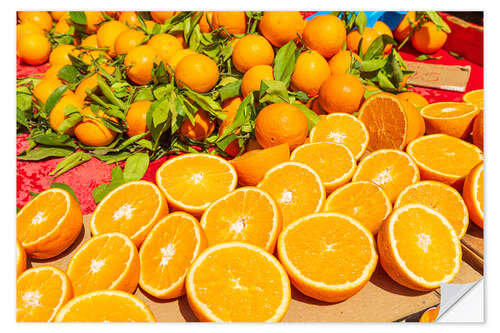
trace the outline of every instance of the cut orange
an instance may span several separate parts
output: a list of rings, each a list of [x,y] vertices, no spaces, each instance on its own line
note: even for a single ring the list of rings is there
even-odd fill
[[[201,216],[204,210],[213,202],[235,189],[237,182],[237,175],[235,169],[229,162],[218,156],[200,153],[191,153],[182,155],[171,159],[165,162],[158,170],[156,174],[156,182],[165,195],[170,206],[177,210],[182,210],[197,216]]]
[[[151,295],[161,299],[169,299],[181,296],[185,294],[184,283],[188,268],[198,256],[207,247],[207,242],[206,237],[197,220],[192,216],[183,212],[174,212],[163,219],[157,224],[149,234],[141,247],[139,254],[140,264],[140,276],[139,283],[142,289]]]
[[[431,290],[439,287],[441,283],[450,283],[458,273],[461,261],[461,247],[460,242],[452,226],[444,216],[431,208],[418,204],[411,204],[396,209],[382,226],[378,234],[377,242],[379,251],[381,265],[391,278],[398,283],[411,289],[418,290]]]
[[[420,169],[421,179],[426,180],[436,180],[452,186],[460,191],[466,176],[468,175],[472,168],[483,160],[483,155],[481,150],[475,146],[467,142],[454,137],[443,134],[426,135],[413,141],[407,146],[407,152],[413,159]]]
[[[389,198],[383,189],[374,183],[367,181],[352,182],[341,187],[336,190],[327,198],[324,211],[329,212],[333,212],[349,216],[360,222],[374,234],[376,234],[382,223],[389,215],[392,210],[392,205]]]
[[[479,90],[474,90],[468,92],[462,96],[463,101],[467,103],[470,103],[476,106],[478,109],[483,110],[484,100],[484,89],[477,89]]]
[[[464,138],[468,136],[472,129],[473,120],[480,111],[475,105],[455,102],[440,102],[427,105],[420,111],[426,123],[426,132],[429,134],[443,133],[460,138]]]
[[[133,293],[138,285],[139,277],[139,259],[137,249],[128,237],[120,233],[109,233],[96,236],[91,238],[80,247],[73,255],[68,264],[67,273],[70,278],[73,285],[75,295],[81,295],[92,291],[104,289],[120,290]]]
[[[418,168],[414,161],[405,153],[398,150],[388,149],[383,149],[374,152],[362,159],[353,177],[353,181],[370,181],[381,187],[386,193],[393,203],[404,188],[419,181],[420,177]]]
[[[139,299],[135,296],[122,291],[112,290],[100,290],[76,297],[67,303],[57,314],[54,322],[154,322],[156,321],[150,309]]]
[[[439,314],[440,310],[440,306],[435,306],[437,307],[433,307],[425,311],[422,315],[419,320],[419,322],[434,322]]]
[[[17,215],[17,237],[29,257],[40,259],[52,258],[58,255],[68,248],[76,239],[80,233],[83,223],[82,213],[79,205],[75,198],[66,191],[58,188],[52,188],[38,194],[34,199],[29,202],[21,209]]]
[[[230,242],[216,245],[209,248],[200,255],[189,269],[186,281],[186,287],[188,302],[194,313],[200,321],[223,322],[276,322],[281,320],[287,311],[291,298],[290,282],[284,269],[276,258],[259,247],[250,244],[238,242]]]
[[[483,110],[480,111],[480,112],[475,118],[472,129],[472,136],[474,145],[478,146],[482,151],[483,149],[484,133],[484,128],[483,122],[484,124],[484,119]]]
[[[354,156],[345,145],[329,142],[320,142],[316,143],[310,143],[299,146],[291,154],[291,161],[303,163],[315,170],[320,177],[327,193],[329,193],[350,181],[356,169],[356,162]]]
[[[305,295],[327,302],[340,302],[356,294],[369,280],[377,265],[377,255],[373,237],[369,230],[353,219],[345,215],[333,213],[317,213],[299,219],[284,229],[280,235],[278,242],[278,255],[294,286]]]
[[[310,133],[310,142],[331,142],[345,145],[352,153],[357,161],[359,160],[366,150],[369,140],[369,135],[367,129],[364,124],[355,117],[351,115],[343,113],[332,113],[324,118],[313,127]]]
[[[26,253],[24,249],[18,240],[16,240],[16,276],[18,277],[26,270],[27,262],[27,258]]]
[[[370,136],[370,140],[368,146],[368,150],[373,151],[380,149],[402,149],[412,140],[424,134],[425,128],[425,124],[419,112],[413,105],[402,98],[398,98],[394,95],[389,93],[378,93],[368,98],[361,107],[359,113],[359,119],[365,124]]]
[[[48,322],[53,321],[57,311],[67,302],[73,297],[73,292],[71,282],[64,272],[52,266],[41,266],[34,268],[27,269],[17,280],[16,287],[17,292],[16,307],[16,318],[17,322]]]
[[[484,187],[484,163],[480,163],[474,167],[466,178],[463,189],[463,197],[467,206],[471,220],[477,225],[483,229],[484,211]]]
[[[258,246],[273,254],[279,232],[281,231],[282,219],[280,211],[275,201],[269,194],[255,187],[242,187],[226,195],[209,206],[201,218],[200,223],[207,237],[209,246],[232,241],[237,241],[249,243]]]
[[[119,232],[127,236],[139,248],[147,235],[158,221],[168,214],[168,207],[165,199],[160,191],[155,184],[145,181],[133,181],[124,184],[111,191],[99,204],[92,215],[90,222],[90,227],[92,235],[96,236],[104,233]]]
[[[262,179],[267,171],[278,164],[289,161],[290,151],[288,143],[283,144],[264,149],[257,149],[249,151],[238,157],[237,157],[230,161],[234,167],[238,175],[238,181],[240,185],[256,186]]]
[[[400,193],[394,206],[397,208],[411,204],[421,204],[435,210],[443,215],[453,227],[459,239],[463,237],[467,230],[469,219],[467,208],[463,199],[459,192],[450,186],[436,181],[423,181],[411,185],[406,188]]]
[[[283,228],[300,217],[313,213],[319,212],[323,207],[325,199],[325,190],[320,177],[312,168],[303,163],[291,162],[285,162],[269,170],[263,179],[258,185],[259,188],[269,193],[274,199],[280,208],[283,218]]]

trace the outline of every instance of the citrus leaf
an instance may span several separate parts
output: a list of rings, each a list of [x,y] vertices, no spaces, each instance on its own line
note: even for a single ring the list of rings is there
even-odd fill
[[[91,159],[91,155],[87,153],[83,152],[74,152],[74,153],[66,157],[60,162],[57,165],[54,169],[49,175],[53,175],[57,177],[66,172],[77,166],[90,160]]]
[[[425,11],[426,16],[440,29],[447,33],[451,33],[451,29],[438,13],[434,11]]]
[[[65,66],[61,68],[57,74],[58,77],[63,80],[71,83],[75,83],[81,81],[81,77],[80,73],[74,66],[70,65],[65,65]]]
[[[242,79],[238,79],[238,80],[230,82],[219,88],[218,89],[219,94],[221,99],[221,101],[223,101],[229,98],[235,97],[240,95]]]
[[[69,88],[65,85],[63,85],[57,88],[56,88],[48,98],[45,105],[44,110],[47,115],[49,115],[54,106],[55,106],[62,96],[66,91]]]
[[[294,104],[306,117],[308,121],[308,133],[321,119],[316,113],[304,105],[300,104]]]
[[[421,55],[416,57],[415,60],[420,61],[430,60],[437,59],[437,60],[442,58],[442,56],[433,56],[425,54],[423,54]]]
[[[296,62],[300,52],[297,47],[294,41],[290,41],[279,49],[275,56],[273,71],[275,79],[284,83],[287,88],[290,83],[291,77],[295,68]]]
[[[124,180],[123,173],[122,169],[118,166],[112,169],[112,177],[110,183],[105,183],[98,186],[93,190],[93,197],[96,204],[97,204],[110,192],[117,187],[121,185],[125,182]]]
[[[355,25],[358,29],[360,33],[361,34],[362,34],[366,25],[367,21],[367,19],[365,13],[362,11],[360,11],[355,17],[354,23]],[[351,17],[353,17],[352,15]]]
[[[125,182],[140,180],[144,175],[149,165],[149,158],[148,154],[144,153],[134,153],[128,157],[123,171],[123,178]]]
[[[370,72],[375,71],[385,66],[387,62],[387,58],[378,58],[380,59],[375,59],[362,61],[359,70],[362,72]]]
[[[87,23],[87,21],[85,13],[82,11],[70,11],[69,14],[71,19],[74,23],[82,25],[86,25]]]
[[[28,152],[24,151],[16,157],[21,160],[32,161],[39,161],[47,158],[54,157],[64,157],[70,155],[75,149],[64,147],[40,146],[40,147],[33,149]]]
[[[259,102],[264,103],[268,102],[275,103],[284,102],[289,103],[289,97],[287,88],[282,81],[270,80],[262,80],[259,93]]]

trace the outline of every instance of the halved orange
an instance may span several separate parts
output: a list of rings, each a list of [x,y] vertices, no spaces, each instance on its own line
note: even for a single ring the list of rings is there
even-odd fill
[[[484,106],[484,89],[480,89],[476,90],[470,91],[461,96],[464,102],[474,104],[478,109],[482,110]]]
[[[156,182],[165,195],[170,206],[177,210],[182,210],[197,216],[201,216],[204,210],[213,202],[235,189],[237,184],[237,174],[233,166],[228,162],[222,158],[217,156],[203,153],[191,153],[175,157],[165,162],[158,170],[156,174]]]
[[[484,164],[485,163],[481,162],[473,168],[465,180],[463,188],[463,197],[467,206],[471,220],[477,225],[483,229],[484,211],[484,186]]]
[[[472,131],[473,144],[477,146],[482,150],[483,150],[484,138],[484,117],[483,110],[481,110],[479,114],[475,117],[473,124]]]
[[[200,321],[223,322],[276,322],[281,320],[287,311],[291,298],[290,282],[284,269],[276,258],[259,247],[246,243],[234,242],[220,244],[210,247],[199,256],[190,268],[186,280],[187,298],[190,306],[196,316]]]
[[[27,258],[26,253],[22,246],[18,240],[16,240],[16,276],[18,277],[26,270],[27,262]]]
[[[29,257],[40,259],[52,258],[66,250],[76,239],[80,233],[83,223],[82,213],[79,205],[75,198],[66,191],[58,188],[52,188],[38,194],[35,198],[30,201],[21,209],[17,215],[17,238],[21,243],[26,252]]]
[[[319,213],[306,216],[297,220],[282,231],[278,240],[278,255],[294,286],[305,295],[327,302],[340,302],[356,294],[369,280],[377,265],[377,256],[374,239],[370,231],[357,221],[345,215],[334,213]]]
[[[370,181],[376,184],[382,188],[388,196],[393,204],[397,197],[404,188],[419,181],[420,177],[418,167],[408,154],[398,150],[390,149],[383,149],[371,153],[361,160],[353,177],[353,181]]]
[[[297,219],[311,213],[319,212],[323,207],[325,199],[325,190],[320,177],[313,169],[305,164],[296,162],[285,162],[275,167],[268,171],[263,179],[258,185],[259,188],[267,192],[273,197],[280,209],[283,217],[283,228]]]
[[[168,214],[168,205],[163,195],[155,184],[145,181],[134,181],[123,184],[112,191],[99,203],[91,217],[90,222],[90,227],[91,231],[94,236],[105,233],[116,232],[124,233],[138,248],[140,246],[147,235],[158,221]]]
[[[282,218],[280,210],[273,198],[267,193],[262,190],[255,187],[242,187],[226,195],[209,206],[201,218],[200,223],[207,237],[209,246],[232,241],[237,241],[249,243],[258,246],[271,253],[274,252],[276,241],[282,225]]]
[[[140,264],[140,276],[139,283],[142,289],[151,295],[161,299],[168,299],[178,297],[185,294],[184,283],[188,268],[198,256],[207,247],[207,242],[206,237],[196,218],[184,212],[174,212],[163,219],[157,224],[149,234],[141,247],[139,254]]]
[[[310,136],[310,143],[321,142],[331,142],[345,145],[352,153],[357,161],[359,160],[366,150],[369,140],[369,135],[366,126],[354,116],[344,113],[333,113],[326,116],[311,129]]]
[[[327,193],[329,193],[350,181],[356,169],[356,161],[353,155],[345,145],[329,142],[312,143],[304,144],[296,148],[292,153],[290,157],[291,161],[303,163],[311,167],[320,177]]]
[[[55,322],[156,322],[155,318],[150,309],[139,299],[135,296],[122,291],[112,290],[99,290],[76,297],[67,303],[56,315]]]
[[[92,291],[104,289],[119,290],[133,293],[138,285],[140,267],[137,249],[128,237],[120,233],[106,233],[91,238],[78,249],[71,258],[68,264],[67,273],[72,283],[74,290],[76,296],[84,294]]]
[[[452,187],[443,183],[434,181],[423,181],[410,185],[401,192],[396,201],[394,206],[397,208],[411,204],[421,204],[435,210],[443,215],[453,227],[459,239],[463,237],[467,230],[469,219],[469,215],[464,200],[458,191]]]
[[[468,136],[472,129],[473,120],[480,111],[475,105],[466,103],[452,102],[441,102],[430,104],[421,109],[421,114],[425,120],[426,126],[426,132],[429,134],[443,133],[460,138],[464,138]]]
[[[419,320],[419,322],[434,322],[439,314],[440,310],[440,306],[438,304],[438,306],[430,308],[423,313]]]
[[[369,151],[374,151],[380,149],[402,149],[412,140],[424,134],[425,130],[425,124],[419,112],[413,105],[402,98],[398,98],[392,94],[383,92],[373,95],[366,100],[361,107],[359,113],[359,120],[363,122],[367,129],[370,137],[368,148]]]
[[[434,134],[425,136],[412,141],[407,148],[408,153],[419,167],[422,180],[436,180],[452,186],[460,191],[462,188],[465,177],[470,173],[471,169],[483,160],[483,155],[481,150],[477,147],[463,140],[444,134]]]
[[[240,185],[247,186],[256,186],[262,179],[267,171],[273,167],[283,162],[289,161],[290,150],[287,142],[283,144],[264,149],[258,149],[250,150],[247,146],[248,151],[240,156],[233,159],[230,162],[234,167],[238,175],[238,181]]]
[[[452,226],[444,216],[431,208],[418,204],[411,204],[395,209],[379,230],[377,241],[381,265],[390,277],[399,284],[415,290],[431,290],[439,287],[441,283],[450,283],[458,273],[461,262],[461,247],[460,242]]]
[[[16,307],[16,322],[48,322],[53,321],[57,311],[68,301],[73,297],[73,292],[71,282],[64,272],[52,266],[46,265],[28,269],[17,278],[16,288],[17,292]]]
[[[325,203],[325,212],[333,212],[350,216],[362,224],[374,234],[376,234],[382,223],[389,215],[392,210],[392,205],[390,199],[382,188],[374,183],[369,181],[356,181],[345,185],[334,191],[327,199]]]

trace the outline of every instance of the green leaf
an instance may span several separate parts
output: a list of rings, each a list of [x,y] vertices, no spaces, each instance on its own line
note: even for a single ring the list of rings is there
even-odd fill
[[[221,108],[220,104],[210,97],[196,92],[188,88],[185,92],[185,96],[189,98],[197,105],[204,110],[208,112],[217,117],[220,117],[221,115],[222,108]]]
[[[65,134],[45,133],[44,134],[34,135],[33,134],[31,138],[35,143],[47,146],[62,147],[77,148],[77,146],[69,135]]]
[[[81,77],[80,73],[74,66],[70,65],[65,65],[65,66],[61,68],[57,74],[58,77],[63,80],[71,83],[75,83],[79,81],[80,81]]]
[[[441,56],[433,56],[425,54],[423,54],[419,56],[414,59],[418,61],[423,61],[435,59],[440,59],[443,57]]]
[[[464,57],[455,52],[454,52],[450,50],[448,50],[448,53],[457,59],[460,60],[464,59]]]
[[[426,16],[440,29],[447,33],[451,33],[451,29],[438,13],[434,11],[425,11]]]
[[[49,175],[53,175],[57,177],[62,174],[83,163],[88,161],[91,159],[91,155],[87,153],[83,152],[75,152],[67,157],[57,164],[57,165],[54,169]]]
[[[20,111],[24,112],[31,111],[32,105],[32,97],[31,93],[28,89],[27,87],[21,87],[17,89],[16,90],[16,106]]]
[[[24,151],[18,155],[18,159],[22,160],[31,161],[37,161],[45,159],[51,157],[64,157],[70,155],[75,149],[64,147],[40,146],[40,147],[28,151],[28,152]]]
[[[170,112],[169,103],[170,102],[168,98],[164,98],[164,99],[154,102],[149,108],[153,110],[152,113],[153,126],[156,127],[160,124],[166,122],[169,117]]]
[[[62,96],[66,91],[69,88],[65,85],[62,85],[54,90],[50,96],[48,98],[44,108],[46,114],[49,115],[54,106],[56,105]]]
[[[262,80],[260,89],[259,94],[259,102],[262,103],[268,102],[273,103],[285,102],[288,103],[289,101],[289,97],[287,88],[282,81]]]
[[[394,91],[398,90],[396,88],[386,75],[387,74],[382,73],[382,71],[380,71],[377,73],[377,77],[379,85],[383,90]]]
[[[112,177],[110,183],[105,183],[98,186],[93,190],[93,197],[96,204],[97,204],[110,192],[117,187],[121,185],[125,182],[124,179],[122,169],[117,165],[112,171]]]
[[[147,133],[141,133],[136,135],[135,135],[122,142],[117,149],[120,150],[121,150],[134,143],[140,140],[147,135],[149,134]]]
[[[135,153],[127,158],[123,173],[123,177],[125,182],[140,180],[144,175],[149,165],[149,158],[148,154],[144,153]]]
[[[121,151],[123,152],[115,153],[106,153],[102,155],[97,155],[99,154],[94,155],[95,157],[101,161],[106,163],[107,164],[115,163],[126,159],[131,155],[131,153],[127,151]]]
[[[387,62],[387,58],[379,58],[377,59],[361,61],[361,65],[359,70],[362,72],[370,72],[375,71],[385,66]]]
[[[365,13],[362,11],[357,14],[354,23],[355,25],[358,29],[360,33],[361,34],[362,34],[366,25],[367,21],[367,19]]]
[[[69,14],[71,18],[71,19],[74,23],[82,25],[86,25],[87,23],[87,21],[85,13],[82,11],[70,11]]]
[[[287,88],[290,83],[291,77],[295,68],[296,63],[297,59],[300,54],[294,41],[290,41],[279,49],[275,56],[273,71],[275,79],[284,83]]]
[[[237,96],[241,95],[241,85],[242,81],[241,79],[237,79],[237,80],[230,82],[219,88],[218,87],[218,91],[220,95],[221,101]]]
[[[385,46],[388,44],[396,45],[396,43],[394,39],[387,35],[381,35],[378,37],[371,43],[366,52],[361,58],[364,60],[370,60],[378,56],[382,56]],[[360,43],[361,44],[362,43],[362,39],[361,38]]]
[[[63,183],[54,182],[50,184],[50,188],[58,188],[66,191],[73,196],[78,203],[79,204],[80,204],[78,199],[73,189],[68,185]]]
[[[153,95],[153,91],[151,87],[143,87],[139,89],[138,89],[135,96],[133,101],[135,102],[138,101],[144,101],[144,100],[148,101],[152,101],[155,99]]]
[[[304,105],[300,104],[292,104],[295,106],[305,115],[308,121],[308,131],[310,131],[321,119],[316,113]]]
[[[231,124],[227,127],[217,141],[218,142],[222,141],[226,136],[232,134],[238,129],[245,125],[250,125],[252,128],[251,122],[255,120],[257,114],[255,107],[254,94],[249,94],[244,98],[237,111],[235,118]]]
[[[142,139],[137,141],[137,145],[141,146],[149,150],[153,150],[152,142],[149,140],[146,139]]]

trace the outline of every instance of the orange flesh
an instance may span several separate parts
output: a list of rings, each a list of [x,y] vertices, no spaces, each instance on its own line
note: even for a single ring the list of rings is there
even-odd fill
[[[235,322],[248,321],[258,322],[267,320],[275,314],[275,310],[281,305],[283,297],[283,286],[280,273],[274,264],[261,255],[250,249],[239,247],[226,248],[211,253],[196,270],[193,275],[194,293],[201,303],[206,304],[215,315],[222,320]]]
[[[426,107],[422,113],[422,115],[431,117],[440,118],[450,118],[464,115],[472,112],[476,110],[474,106],[463,103],[451,102],[441,103],[437,103],[431,106]]]
[[[477,199],[480,205],[481,213],[482,211],[484,215],[484,198],[483,181],[484,168],[481,168],[479,172],[478,184],[476,194]]]

